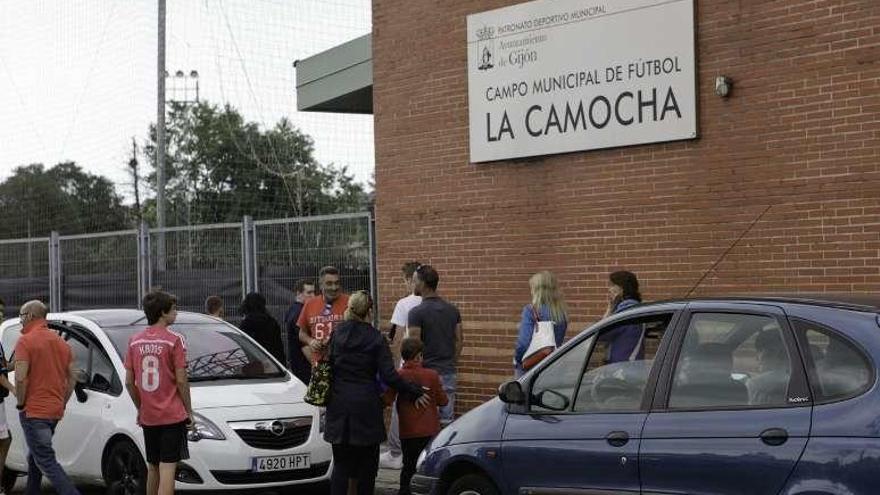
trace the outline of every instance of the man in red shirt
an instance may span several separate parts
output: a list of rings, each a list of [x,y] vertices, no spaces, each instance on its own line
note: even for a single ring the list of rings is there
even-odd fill
[[[344,313],[348,303],[349,296],[341,291],[341,287],[339,270],[331,265],[321,269],[319,274],[320,278],[321,294],[306,301],[297,321],[300,342],[304,345],[303,352],[310,356],[313,364],[321,359],[333,330],[334,326],[342,322]]]
[[[401,342],[401,353],[404,363],[399,373],[403,379],[422,386],[433,403],[421,409],[416,403],[408,401],[396,401],[399,417],[399,431],[403,456],[403,464],[400,476],[400,484],[398,495],[410,495],[410,481],[416,471],[416,463],[420,454],[440,430],[440,415],[438,406],[445,406],[448,402],[448,398],[444,390],[438,373],[434,370],[422,367],[424,345],[418,338],[408,337]],[[397,392],[390,387],[384,395],[386,405],[394,404]]]
[[[63,495],[78,495],[79,493],[56,459],[52,441],[57,424],[63,417],[66,404],[72,393],[75,383],[72,352],[68,344],[56,333],[48,328],[46,318],[48,310],[42,302],[35,300],[24,304],[20,311],[20,320],[23,326],[22,334],[16,345],[14,366],[16,387],[17,408],[20,412],[20,420],[28,449],[28,465],[27,494],[39,493],[43,473],[48,478],[57,492]]]
[[[125,360],[127,390],[138,410],[138,423],[144,429],[145,447],[148,466],[147,495],[173,495],[177,462],[188,458],[187,428],[191,426],[193,416],[186,367],[186,351],[183,337],[167,328],[175,321],[177,314],[175,297],[160,291],[154,291],[145,296],[143,305],[149,327],[133,336],[129,342]]]

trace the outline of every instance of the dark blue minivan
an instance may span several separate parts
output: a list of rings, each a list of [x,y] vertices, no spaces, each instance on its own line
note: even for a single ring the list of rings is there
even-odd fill
[[[880,494],[880,394],[876,382],[876,364],[880,355],[880,297],[810,295],[683,300],[641,305],[591,326],[517,381],[502,384],[498,397],[466,414],[442,431],[422,454],[412,486],[413,493],[439,495],[610,495],[614,494],[761,495]],[[645,357],[611,363],[609,350],[622,329],[639,333]]]

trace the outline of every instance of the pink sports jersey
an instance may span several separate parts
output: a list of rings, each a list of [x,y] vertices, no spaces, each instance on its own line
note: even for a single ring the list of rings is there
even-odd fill
[[[150,327],[130,338],[124,366],[133,373],[134,381],[140,395],[141,405],[138,416],[138,424],[145,426],[157,426],[179,423],[187,419],[187,413],[182,399],[178,393],[175,374],[175,369],[186,369],[186,351],[183,336],[161,327]]]

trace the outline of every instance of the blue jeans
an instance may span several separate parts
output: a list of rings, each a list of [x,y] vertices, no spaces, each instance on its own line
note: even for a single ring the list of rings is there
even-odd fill
[[[25,495],[37,495],[41,493],[41,485],[43,474],[47,477],[59,495],[80,495],[76,488],[57,461],[52,444],[52,440],[58,421],[45,419],[26,418],[25,413],[21,411],[20,420],[28,450],[28,475]]]
[[[440,378],[443,389],[448,398],[448,405],[440,407],[439,413],[440,413],[441,424],[444,426],[452,422],[454,418],[455,395],[457,386],[457,376],[455,372],[442,374],[440,374]]]

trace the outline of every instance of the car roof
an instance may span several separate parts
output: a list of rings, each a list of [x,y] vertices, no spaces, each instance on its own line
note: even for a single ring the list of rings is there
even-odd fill
[[[96,310],[86,310],[66,312],[62,314],[74,315],[82,317],[92,321],[103,328],[110,327],[120,327],[133,326],[142,327],[147,324],[146,316],[143,311],[132,309],[100,309]],[[177,317],[174,325],[205,323],[217,323],[217,319],[208,315],[183,311],[178,311]]]
[[[643,305],[648,306],[656,304],[706,302],[760,303],[791,304],[824,307],[874,313],[880,313],[880,299],[877,295],[864,293],[777,293],[773,294],[759,293],[753,294],[705,296],[653,302]]]

